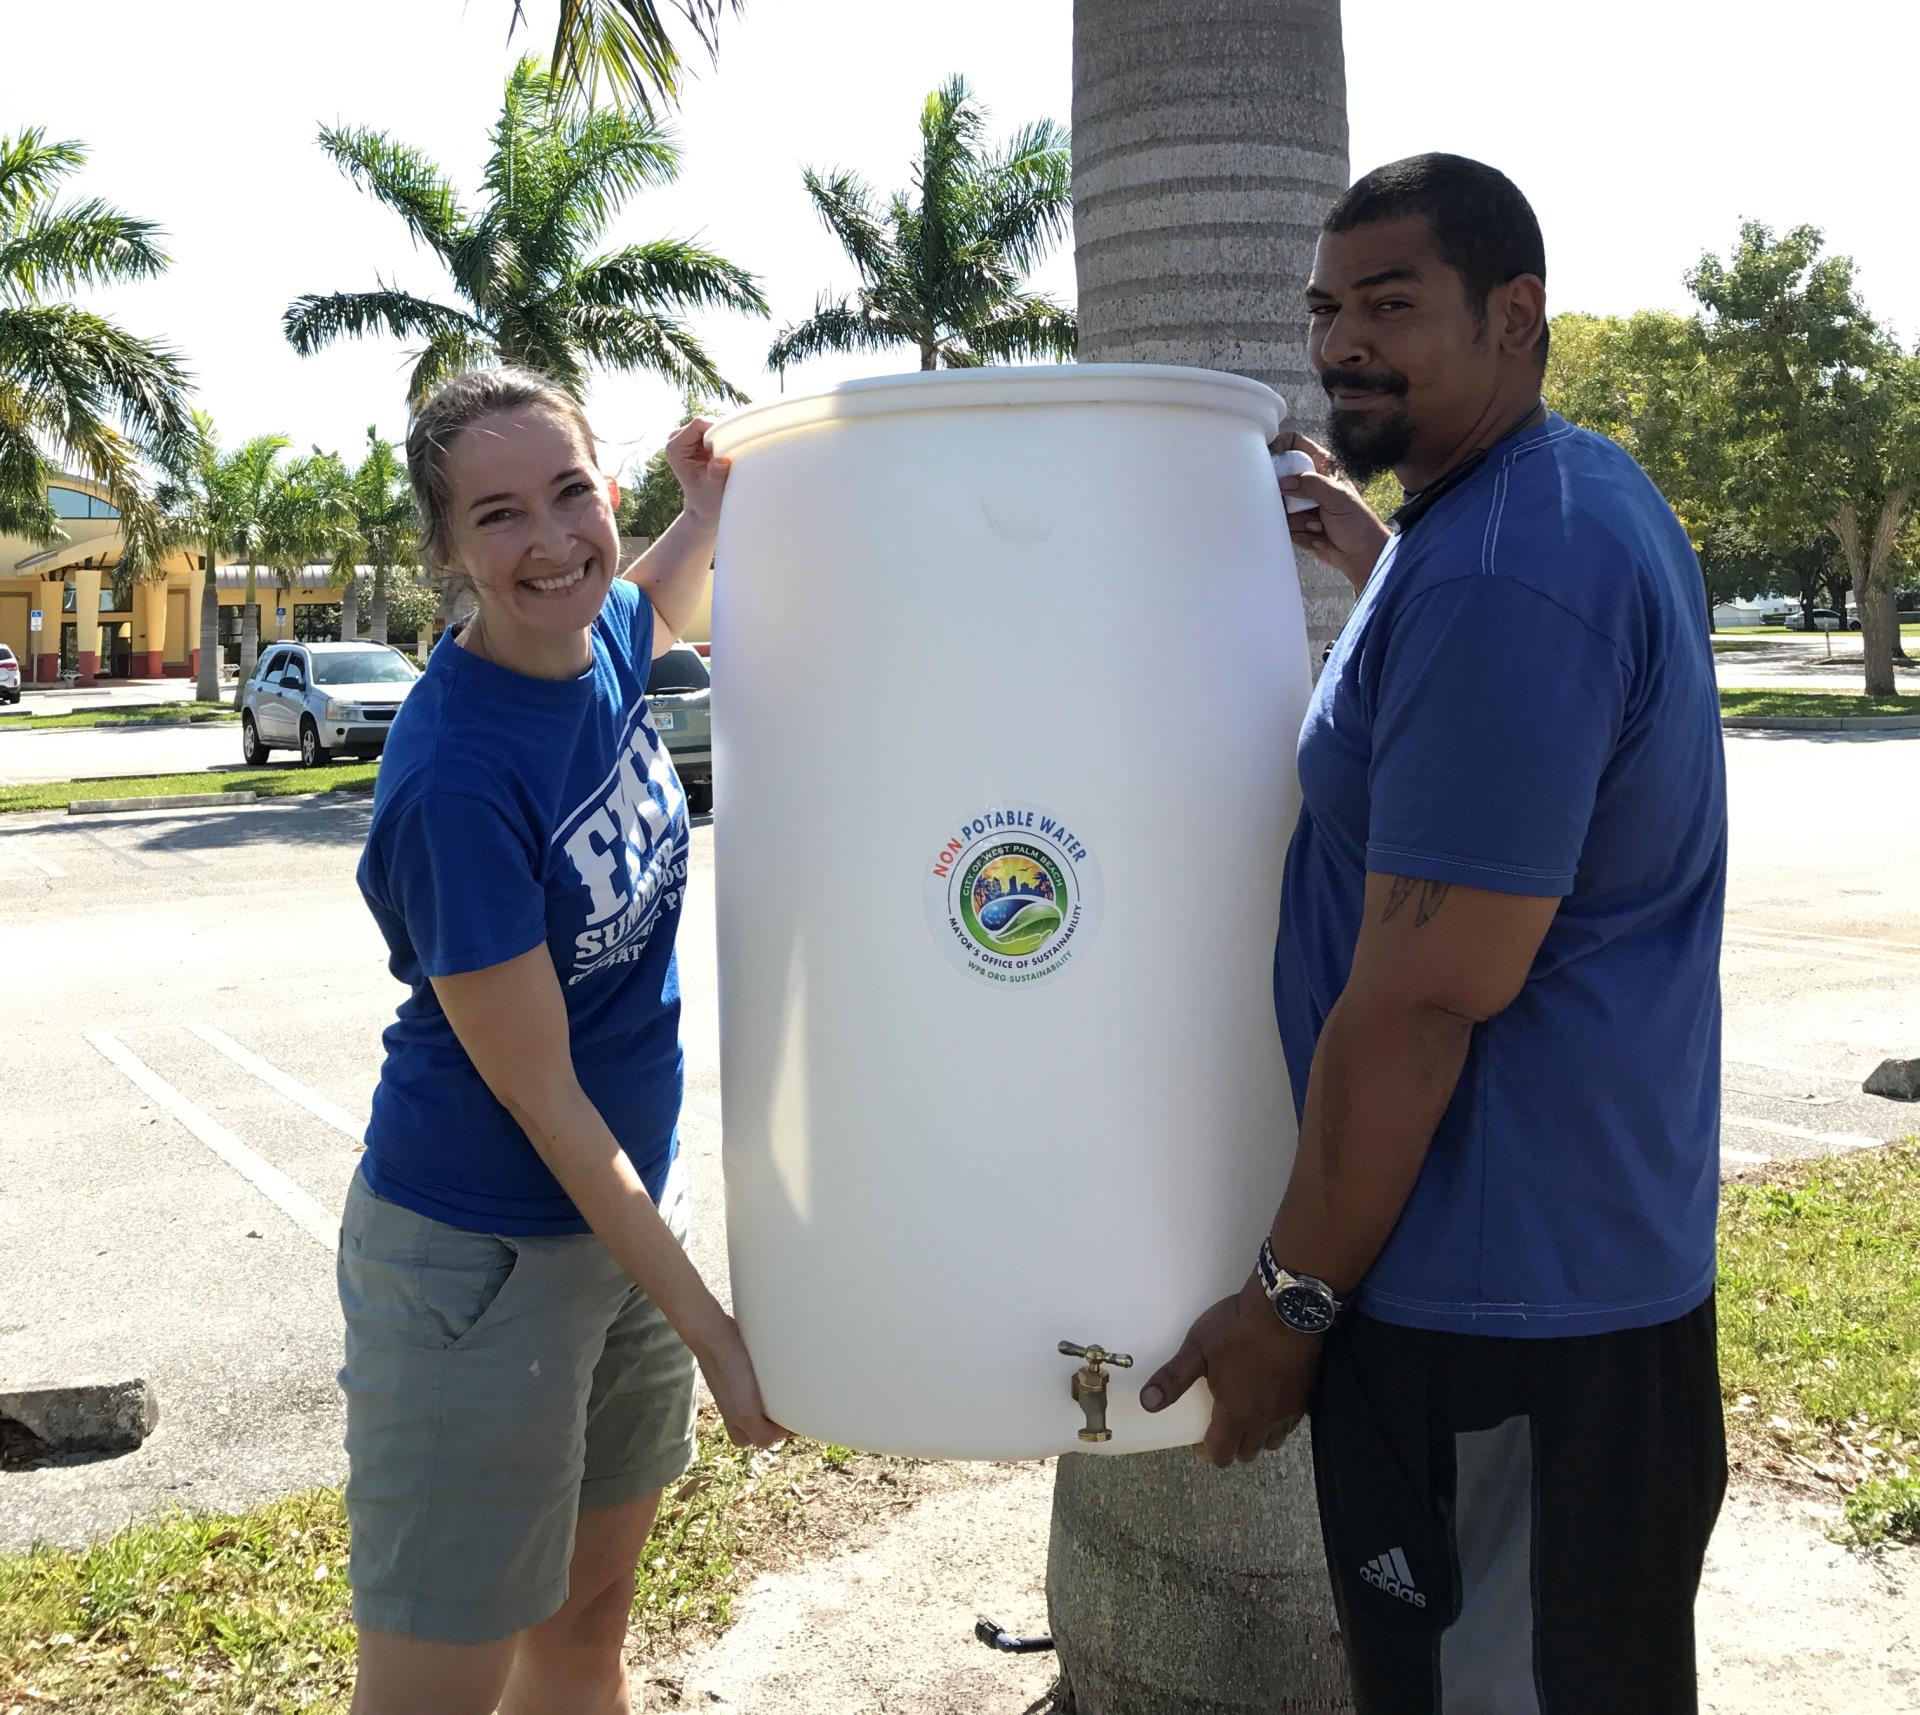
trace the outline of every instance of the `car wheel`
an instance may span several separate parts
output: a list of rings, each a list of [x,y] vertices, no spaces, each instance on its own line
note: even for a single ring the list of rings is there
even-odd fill
[[[303,765],[309,768],[323,766],[332,760],[331,753],[322,745],[316,723],[309,716],[302,719],[300,734],[300,751]]]
[[[243,712],[241,722],[243,761],[250,766],[262,766],[268,759],[269,751],[259,738],[256,722],[251,712]]]
[[[700,782],[689,785],[686,789],[689,813],[696,816],[711,814],[713,807],[713,788],[711,782]]]

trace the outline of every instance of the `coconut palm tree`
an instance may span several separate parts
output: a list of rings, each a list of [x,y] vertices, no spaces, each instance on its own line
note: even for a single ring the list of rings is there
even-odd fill
[[[717,306],[765,315],[767,306],[750,274],[712,251],[672,237],[601,252],[595,248],[608,224],[638,190],[674,180],[681,164],[678,147],[639,110],[570,113],[547,72],[526,60],[510,76],[484,177],[484,200],[474,209],[465,208],[445,174],[420,152],[382,133],[360,128],[323,128],[319,143],[355,183],[400,215],[414,241],[432,250],[445,264],[459,303],[438,302],[393,288],[299,297],[284,314],[283,329],[294,349],[307,356],[342,338],[381,334],[419,342],[408,397],[417,405],[445,380],[476,365],[509,360],[547,373],[579,395],[592,368],[648,372],[737,401],[745,397],[724,379],[682,315]]]
[[[148,561],[157,553],[165,522],[140,468],[143,453],[162,460],[183,455],[193,436],[186,403],[187,379],[176,354],[70,302],[50,301],[90,288],[154,277],[168,265],[155,226],[96,200],[57,202],[61,182],[85,163],[86,149],[76,141],[48,142],[43,130],[30,128],[0,139],[0,529],[48,545],[64,538],[47,498],[47,485],[64,463],[101,481]]]
[[[387,641],[387,601],[390,577],[396,572],[419,566],[418,526],[406,473],[394,446],[378,436],[370,424],[367,450],[352,476],[349,495],[354,521],[353,542],[357,565],[371,566],[373,575],[370,630],[374,642]],[[343,595],[343,628],[347,601]]]
[[[300,574],[308,565],[329,564],[355,536],[347,475],[338,456],[315,450],[275,469],[262,512],[261,547],[266,566],[276,574],[290,618],[294,614]]]
[[[1325,401],[1305,359],[1302,296],[1320,220],[1348,183],[1344,61],[1338,0],[1200,0],[1175,8],[1160,0],[1076,0],[1074,23],[1076,258],[1084,360],[1172,362],[1235,370],[1275,385],[1309,433],[1322,421]],[[1065,1706],[1085,1715],[1215,1715],[1349,1707],[1327,1586],[1304,1425],[1281,1452],[1230,1472],[1211,1471],[1186,1452],[1058,1463],[1048,1582],[1052,1627],[1060,1649]],[[1343,580],[1304,558],[1300,567],[1314,666],[1353,599]]]
[[[678,102],[684,66],[656,0],[561,0],[550,70],[564,98],[594,104],[604,79],[615,104],[652,114],[656,98],[668,105]],[[743,11],[743,0],[671,0],[672,9],[682,17],[712,58],[716,54],[719,16],[728,6],[736,15]],[[514,0],[509,33],[526,22],[522,0]]]
[[[1071,227],[1071,148],[1067,132],[1047,119],[1026,126],[996,155],[983,147],[986,116],[963,78],[956,77],[927,97],[920,116],[922,151],[916,175],[917,205],[909,193],[895,193],[884,212],[863,180],[849,172],[803,172],[806,193],[857,269],[862,284],[854,295],[822,295],[812,316],[781,333],[768,356],[775,371],[829,352],[876,351],[904,344],[917,348],[921,370],[1046,357],[1072,359],[1077,344],[1074,312],[1042,296],[1021,291],[1023,279]]]
[[[258,657],[259,617],[256,580],[261,563],[267,558],[267,537],[270,523],[269,504],[280,473],[277,468],[278,455],[292,443],[283,435],[256,436],[227,456],[222,465],[222,486],[225,499],[226,549],[237,558],[245,558],[246,572],[241,619],[241,653],[234,699],[237,707]]]
[[[198,617],[199,661],[196,694],[202,703],[219,699],[218,601],[215,569],[228,536],[231,511],[229,496],[230,464],[220,445],[212,417],[198,408],[191,412],[187,442],[171,451],[154,501],[170,521],[168,529],[174,542],[201,550],[205,568]]]

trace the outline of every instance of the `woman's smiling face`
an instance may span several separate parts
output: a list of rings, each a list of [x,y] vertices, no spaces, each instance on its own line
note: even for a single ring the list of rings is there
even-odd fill
[[[517,632],[542,639],[591,627],[618,572],[617,486],[601,472],[578,427],[550,410],[534,406],[483,416],[460,433],[447,452],[447,521],[455,565],[471,580],[485,630],[501,637]]]

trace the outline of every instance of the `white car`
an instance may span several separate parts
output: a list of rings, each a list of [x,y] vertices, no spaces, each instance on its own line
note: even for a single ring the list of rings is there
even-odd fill
[[[262,764],[274,749],[296,749],[306,767],[320,766],[332,760],[338,751],[365,757],[380,754],[401,703],[420,675],[401,651],[380,643],[317,642],[289,644],[276,642],[264,650],[241,696],[242,757],[250,765]]]
[[[19,662],[10,646],[0,643],[0,700],[12,704],[19,704],[22,694]]]

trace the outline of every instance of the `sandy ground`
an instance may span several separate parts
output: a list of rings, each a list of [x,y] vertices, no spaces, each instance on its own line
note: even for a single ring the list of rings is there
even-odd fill
[[[1000,1655],[972,1638],[973,1622],[984,1614],[1017,1633],[1045,1632],[1044,1568],[1051,1479],[1049,1466],[963,1470],[955,1484],[895,1516],[880,1513],[827,1557],[758,1578],[739,1605],[737,1623],[725,1636],[656,1667],[640,1706],[649,1711],[766,1715],[1022,1715],[1044,1700],[1053,1679],[1053,1657]],[[1728,1498],[1712,1551],[1698,1608],[1702,1715],[1897,1715],[1920,1710],[1920,1555],[1900,1550],[1871,1558],[1854,1555],[1825,1540],[1832,1512],[1799,1497],[1741,1486]]]

